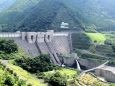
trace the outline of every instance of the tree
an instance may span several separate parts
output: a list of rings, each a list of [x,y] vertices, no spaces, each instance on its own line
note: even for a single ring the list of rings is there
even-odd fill
[[[18,47],[16,43],[15,44],[13,40],[8,40],[2,39],[4,40],[0,40],[0,50],[5,51],[3,52],[8,53],[11,54],[9,53],[14,53],[18,51]]]
[[[23,57],[23,58],[16,59],[15,62],[20,66],[30,72],[41,72],[50,71],[54,69],[59,69],[59,67],[55,65],[50,62],[50,56],[48,55],[42,55],[32,58],[28,57],[28,58]]]
[[[46,81],[52,85],[53,86],[67,86],[67,76],[65,76],[67,75],[63,76],[58,72],[57,72],[53,74],[49,74],[46,76],[44,76],[45,81]]]
[[[10,86],[14,86],[15,82],[15,80],[11,77],[13,76],[6,75],[6,79],[4,83],[6,85]]]

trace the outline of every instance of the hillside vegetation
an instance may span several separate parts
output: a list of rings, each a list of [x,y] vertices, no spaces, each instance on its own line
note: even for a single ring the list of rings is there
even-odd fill
[[[82,0],[42,0],[15,0],[17,1],[13,4],[6,10],[1,13],[0,14],[0,30],[3,31],[14,31],[18,30],[25,31],[43,31],[49,29],[53,29],[57,31],[62,30],[60,27],[61,22],[64,22],[69,23],[69,29],[79,30],[83,30],[88,32],[107,31],[113,31],[115,27],[114,7],[115,5],[113,0],[92,0],[86,0],[88,1]]]
[[[10,62],[9,67],[12,71],[13,69],[13,73],[14,72],[20,76],[25,80],[31,84],[30,86],[32,85],[37,86],[45,86],[47,85],[43,84],[35,78],[34,79],[33,74],[30,73],[18,66],[14,65],[11,63]]]
[[[76,33],[72,34],[72,41],[75,52],[77,50],[75,49],[80,49],[87,50],[93,53],[95,53],[106,56],[114,56],[115,54],[114,55],[115,46],[114,48],[115,44],[114,41],[115,39],[114,34],[109,34],[105,33],[101,34],[103,33],[92,33],[83,32],[79,33]],[[88,54],[90,54],[89,52]]]
[[[24,56],[24,57],[28,57],[27,56],[22,49],[18,46],[17,45],[13,40],[9,40],[3,39],[0,38],[0,59],[10,60],[13,59],[20,58]]]
[[[105,35],[100,33],[84,33],[91,39],[92,43],[99,44],[104,44],[104,43],[106,39]]]
[[[0,86],[28,86],[32,86],[30,84],[28,85],[26,83],[24,80],[20,79],[19,78],[16,73],[15,73],[11,70],[7,68],[0,62]]]

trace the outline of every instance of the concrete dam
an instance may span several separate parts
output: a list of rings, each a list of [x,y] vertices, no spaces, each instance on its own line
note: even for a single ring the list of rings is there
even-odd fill
[[[60,66],[64,64],[64,65],[68,67],[72,67],[76,68],[80,70],[81,68],[85,70],[90,69],[92,69],[102,64],[103,64],[103,63],[92,61],[86,59],[82,59],[78,57],[76,56],[78,55],[73,55],[73,57],[72,58],[72,53],[70,57],[71,58],[62,56],[59,54],[69,54],[73,52],[72,51],[72,40],[71,36],[71,32],[54,32],[53,30],[49,30],[46,32],[19,32],[21,31],[13,32],[4,32],[0,33],[0,37],[7,39],[14,40],[18,45],[19,46],[24,50],[24,52],[30,56],[39,56],[41,54],[49,54],[51,58],[51,62],[52,62],[57,65],[61,65]],[[103,77],[108,81],[113,82],[115,83],[115,73],[113,72],[115,69],[115,68],[109,67],[105,65],[105,67],[104,68],[100,68],[99,70],[99,68],[94,70],[95,71],[95,75]]]
[[[49,54],[51,58],[51,60],[54,64],[61,65],[61,63],[57,55],[58,54],[69,54],[71,49],[70,45],[71,45],[70,37],[68,32],[54,32],[53,30],[49,30],[46,32],[21,32],[19,31],[11,33],[12,32],[4,32],[0,33],[0,37],[7,39],[14,40],[24,51],[24,52],[30,56],[37,56],[41,54]]]

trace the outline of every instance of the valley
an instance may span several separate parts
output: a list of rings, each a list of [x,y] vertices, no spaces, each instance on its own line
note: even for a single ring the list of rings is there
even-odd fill
[[[54,0],[1,0],[0,3],[0,86],[115,86],[115,11],[114,13],[115,7],[115,1],[113,0]]]

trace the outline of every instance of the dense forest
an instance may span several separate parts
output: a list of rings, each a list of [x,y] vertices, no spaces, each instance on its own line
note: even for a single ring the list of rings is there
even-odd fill
[[[115,27],[115,18],[114,14],[115,14],[114,10],[115,6],[113,2],[115,1],[111,0],[92,0],[86,0],[88,1],[82,0],[60,0],[23,0],[11,0],[12,2],[16,2],[11,5],[5,10],[0,13],[0,30],[3,31],[18,31],[16,30],[25,31],[43,31],[49,29],[53,29],[57,31],[62,30],[60,27],[61,22],[64,22],[69,23],[69,29],[79,30],[83,30],[92,32],[101,31],[113,31]],[[2,8],[1,6],[0,8]]]

